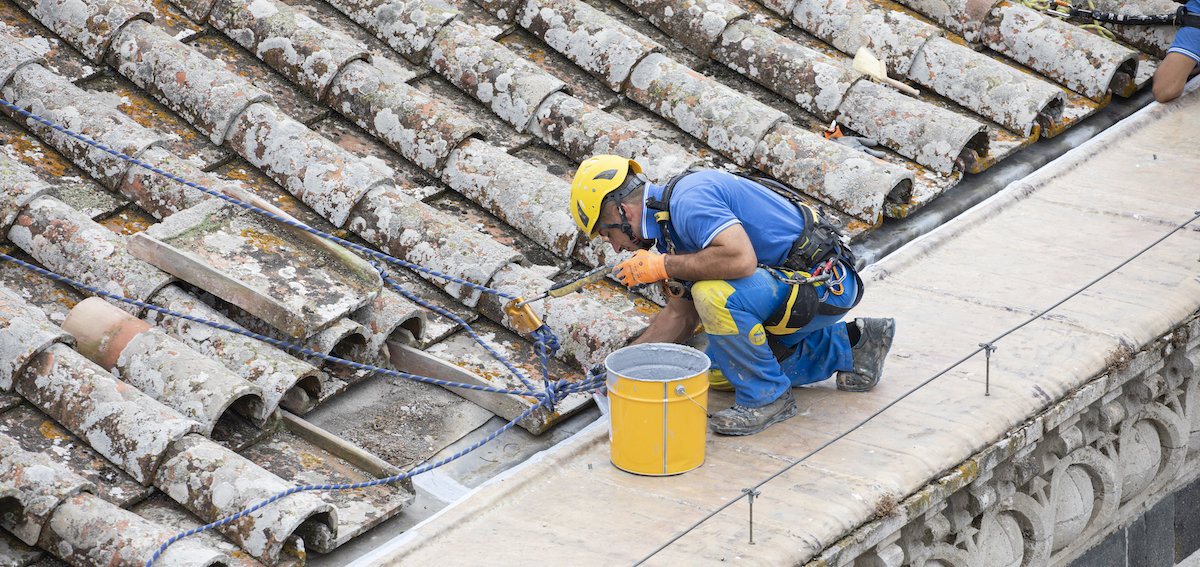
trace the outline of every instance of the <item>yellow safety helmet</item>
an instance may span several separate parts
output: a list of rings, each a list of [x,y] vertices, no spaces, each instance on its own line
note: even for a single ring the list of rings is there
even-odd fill
[[[570,212],[578,227],[592,238],[596,237],[600,228],[597,224],[601,206],[606,196],[621,187],[630,171],[637,176],[643,172],[634,160],[614,155],[598,155],[584,161],[577,170],[572,183],[570,197]],[[617,195],[618,200],[625,195]]]

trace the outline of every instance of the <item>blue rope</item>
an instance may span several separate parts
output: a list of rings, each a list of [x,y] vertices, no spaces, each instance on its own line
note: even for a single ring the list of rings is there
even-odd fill
[[[214,190],[202,186],[117,151],[19,107],[0,97],[0,105],[98,149],[167,178],[271,219],[307,232],[383,261],[401,266],[487,293],[494,294],[513,301],[519,297],[432,270],[365,247],[313,228],[294,220],[285,218]],[[392,281],[389,285],[411,300],[451,319],[463,326],[480,345],[504,364],[530,390],[535,389],[529,379],[506,359],[488,345],[461,319],[446,311],[437,308],[400,288]],[[558,339],[546,328],[553,341],[552,352],[557,351]],[[381,275],[385,273],[377,262],[371,261]],[[536,341],[546,340],[535,336]]]
[[[531,382],[505,357],[491,347],[460,317],[422,299],[402,288],[390,278],[385,265],[377,260],[401,266],[483,292],[514,300],[516,296],[438,272],[351,242],[265,210],[197,184],[133,158],[18,107],[1,98],[0,105],[96,148],[179,183],[274,220],[305,231],[374,258],[370,263],[390,287],[411,301],[449,319],[462,326],[476,342],[504,364],[529,390],[512,390],[464,384],[406,373],[347,360],[232,326],[203,319],[111,293],[38,267],[0,252],[0,258],[93,294],[259,340],[293,352],[349,367],[441,386],[477,391],[534,397],[537,403],[484,439],[441,461],[420,467],[409,472],[367,482],[348,484],[298,486],[279,493],[251,507],[206,525],[176,535],[162,544],[144,566],[150,567],[170,544],[189,536],[226,525],[282,498],[301,491],[320,490],[351,490],[395,482],[438,468],[486,444],[540,408],[553,412],[556,403],[571,394],[592,390],[603,384],[604,376],[595,376],[575,384],[563,379],[552,382],[549,376],[549,359],[561,348],[558,339],[545,323],[531,333],[542,362],[542,391],[538,393]]]
[[[326,354],[305,347],[236,327],[200,318],[118,295],[49,271],[0,252],[0,259],[8,261],[60,282],[65,283],[97,295],[158,312],[165,315],[177,317],[225,331],[253,338],[296,353],[361,370],[367,370],[390,376],[405,378],[434,385],[495,393],[534,397],[540,400],[549,398],[546,393],[533,391],[501,389],[454,382],[421,376],[361,363]]]
[[[146,563],[144,567],[151,567],[168,546],[181,539],[204,531],[224,526],[289,495],[303,491],[320,490],[350,490],[369,487],[399,481],[438,468],[480,447],[514,426],[518,422],[542,406],[544,402],[539,402],[484,439],[461,451],[436,463],[425,465],[405,473],[371,481],[351,484],[319,485],[308,485],[295,487],[277,494],[249,508],[206,525],[176,535],[165,541]]]

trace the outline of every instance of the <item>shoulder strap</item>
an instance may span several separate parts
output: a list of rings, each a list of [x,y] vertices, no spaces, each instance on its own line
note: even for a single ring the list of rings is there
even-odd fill
[[[660,226],[663,240],[667,247],[669,253],[676,254],[674,244],[670,236],[668,226],[670,219],[669,204],[672,193],[675,186],[681,179],[691,174],[696,172],[696,170],[689,169],[684,172],[674,176],[666,183],[661,200],[651,197],[646,202],[646,208],[657,211],[654,215],[655,220]]]

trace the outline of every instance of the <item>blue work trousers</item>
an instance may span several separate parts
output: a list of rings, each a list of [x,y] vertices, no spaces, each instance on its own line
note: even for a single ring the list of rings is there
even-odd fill
[[[768,335],[763,324],[787,299],[791,287],[760,267],[752,276],[734,280],[713,280],[696,282],[692,289],[693,299],[709,339],[706,353],[736,390],[736,404],[748,407],[757,407],[771,403],[791,387],[827,379],[837,371],[852,371],[851,345],[844,324],[837,324],[844,315],[828,316],[818,315],[798,331],[785,335]],[[827,293],[826,284],[818,285],[817,291],[828,305],[851,307],[859,291],[855,275],[842,270],[841,294]],[[766,341],[769,336],[787,348],[796,347],[794,352],[780,363]]]

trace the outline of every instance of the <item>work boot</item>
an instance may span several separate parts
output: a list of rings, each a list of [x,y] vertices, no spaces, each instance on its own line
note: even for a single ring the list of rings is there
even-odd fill
[[[712,416],[711,427],[714,432],[727,435],[748,435],[758,433],[773,424],[787,419],[797,414],[798,410],[791,389],[787,388],[781,396],[774,401],[763,406],[751,408],[735,404],[733,407],[718,412]]]
[[[838,390],[853,392],[862,392],[870,390],[879,382],[886,355],[893,341],[895,326],[894,318],[874,318],[870,319],[858,318],[854,320],[860,332],[860,339],[857,345],[852,348],[853,371],[839,371],[836,381]]]

